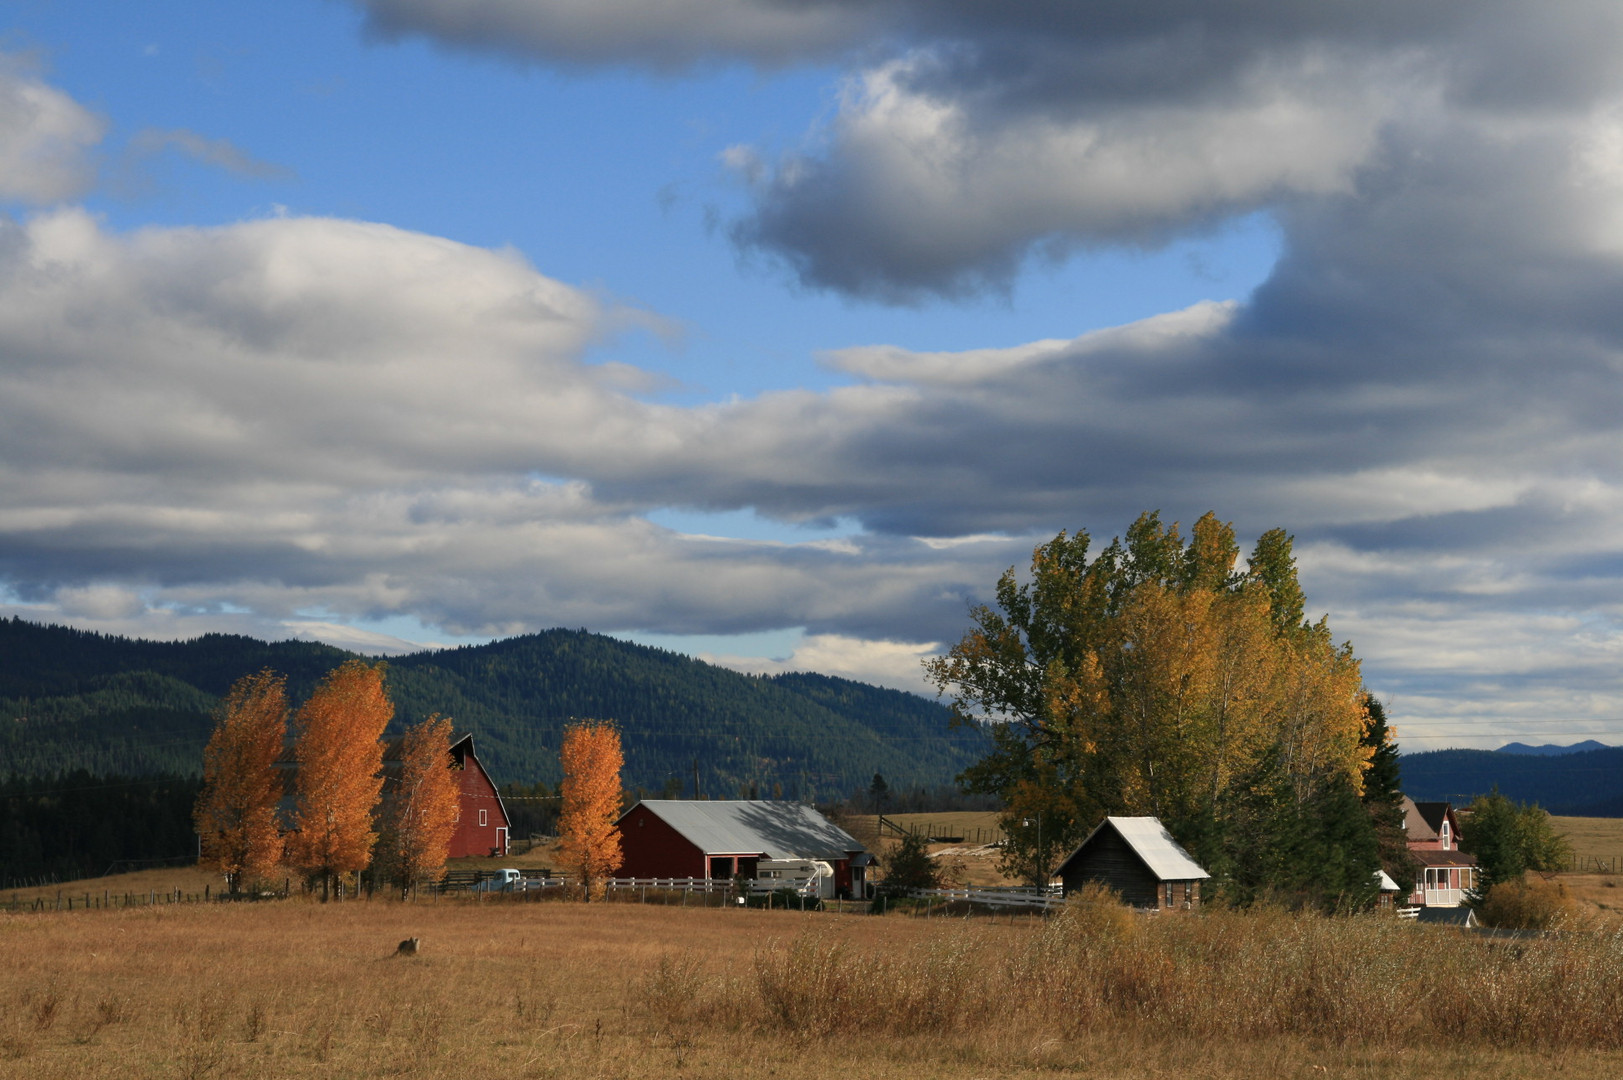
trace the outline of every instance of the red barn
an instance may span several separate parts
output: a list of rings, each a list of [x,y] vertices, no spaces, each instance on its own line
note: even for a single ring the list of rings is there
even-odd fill
[[[729,878],[739,873],[754,878],[759,859],[814,859],[828,862],[834,869],[836,895],[847,898],[864,896],[866,868],[874,862],[861,843],[810,807],[794,802],[744,800],[734,801],[644,800],[625,812],[618,822],[624,859],[618,874],[629,878]]]
[[[460,817],[450,844],[449,858],[474,856],[506,856],[509,847],[510,823],[497,788],[475,754],[472,733],[452,745],[451,753],[459,787]],[[384,776],[398,776],[401,766],[401,740],[387,742],[384,752]],[[391,784],[386,781],[384,795],[388,796]]]
[[[450,857],[481,856],[505,856],[508,852],[510,837],[510,823],[497,788],[474,752],[473,737],[471,733],[454,744],[451,749],[455,768],[460,774],[461,817],[450,846]]]
[[[505,856],[509,851],[510,822],[496,787],[474,752],[473,736],[469,733],[451,746],[452,766],[458,778],[460,815],[457,828],[450,843],[449,858]],[[287,827],[294,813],[296,760],[295,745],[289,741],[274,765],[284,775],[284,795],[277,810],[283,827]],[[397,786],[402,767],[401,752],[402,740],[395,738],[384,743],[382,800],[388,800]]]

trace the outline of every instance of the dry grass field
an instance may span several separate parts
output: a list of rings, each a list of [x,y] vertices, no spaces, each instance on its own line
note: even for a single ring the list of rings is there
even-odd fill
[[[1623,1002],[1623,944],[1611,936],[1496,943],[1385,919],[1298,919],[1278,912],[1142,919],[1108,909],[1081,907],[1058,919],[911,918],[560,902],[318,903],[299,901],[0,916],[0,1077],[470,1077],[836,1076],[963,1080],[982,1077],[1459,1077],[1613,1077],[1623,1070],[1617,1014]],[[423,939],[419,957],[395,958],[395,944],[411,935]]]
[[[1623,818],[1601,818],[1552,816],[1552,821],[1557,832],[1565,836],[1573,846],[1574,855],[1580,859],[1592,860],[1615,861],[1619,872],[1623,872]]]

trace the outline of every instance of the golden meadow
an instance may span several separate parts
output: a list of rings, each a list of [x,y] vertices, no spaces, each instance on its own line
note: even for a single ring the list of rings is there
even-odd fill
[[[1337,918],[1264,910],[1146,918],[1100,903],[1077,903],[1054,919],[773,912],[620,903],[355,901],[324,905],[301,899],[254,904],[191,904],[0,916],[0,1077],[573,1077],[770,1076],[926,1077],[1081,1076],[1616,1076],[1623,1072],[1623,936],[1593,927],[1540,937],[1491,939],[1374,915]],[[421,956],[394,958],[397,942],[420,936]]]

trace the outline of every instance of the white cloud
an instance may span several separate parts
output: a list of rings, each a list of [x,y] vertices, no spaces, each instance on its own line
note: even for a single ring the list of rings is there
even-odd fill
[[[779,674],[788,672],[811,671],[917,693],[933,697],[936,689],[924,679],[923,661],[941,651],[939,643],[917,643],[864,639],[835,634],[814,634],[803,637],[790,656],[781,660],[703,653],[699,658],[715,664],[751,674]]]
[[[918,70],[930,57],[908,57],[862,74],[845,94],[826,155],[790,158],[761,186],[759,207],[738,233],[745,242],[783,253],[812,284],[900,300],[919,289],[950,293],[978,289],[989,277],[1005,277],[1034,244],[1161,239],[1188,225],[1246,211],[1284,197],[1345,193],[1374,148],[1381,125],[1398,107],[1413,107],[1415,94],[1397,92],[1417,80],[1404,63],[1356,63],[1312,52],[1288,61],[1262,60],[1235,73],[1227,92],[1197,99],[1114,102],[1107,108],[986,112],[976,97],[946,93]]]
[[[0,62],[0,199],[46,204],[74,198],[87,190],[94,178],[96,164],[92,152],[104,135],[104,122],[64,93],[17,69],[13,60]]]

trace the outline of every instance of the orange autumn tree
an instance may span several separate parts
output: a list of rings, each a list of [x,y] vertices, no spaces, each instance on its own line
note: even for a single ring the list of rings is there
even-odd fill
[[[605,879],[622,865],[621,839],[615,823],[620,811],[622,755],[620,734],[612,723],[585,719],[565,728],[561,750],[561,763],[564,776],[561,787],[562,804],[559,823],[561,861],[579,875],[587,899],[601,899],[606,891]]]
[[[391,790],[387,794],[382,844],[391,874],[401,889],[402,900],[422,881],[441,878],[460,815],[459,787],[451,753],[451,720],[436,714],[407,730],[401,742],[401,767],[398,777],[389,777]]]
[[[329,673],[295,717],[296,805],[288,849],[289,860],[311,877],[320,876],[324,900],[343,875],[368,867],[376,837],[372,822],[382,786],[382,734],[394,712],[384,688],[384,667],[352,659]]]
[[[268,875],[281,861],[283,846],[276,815],[284,784],[274,764],[282,751],[288,711],[284,677],[267,669],[236,681],[216,711],[216,725],[204,752],[204,786],[193,813],[200,840],[201,864],[222,873],[232,894]]]

